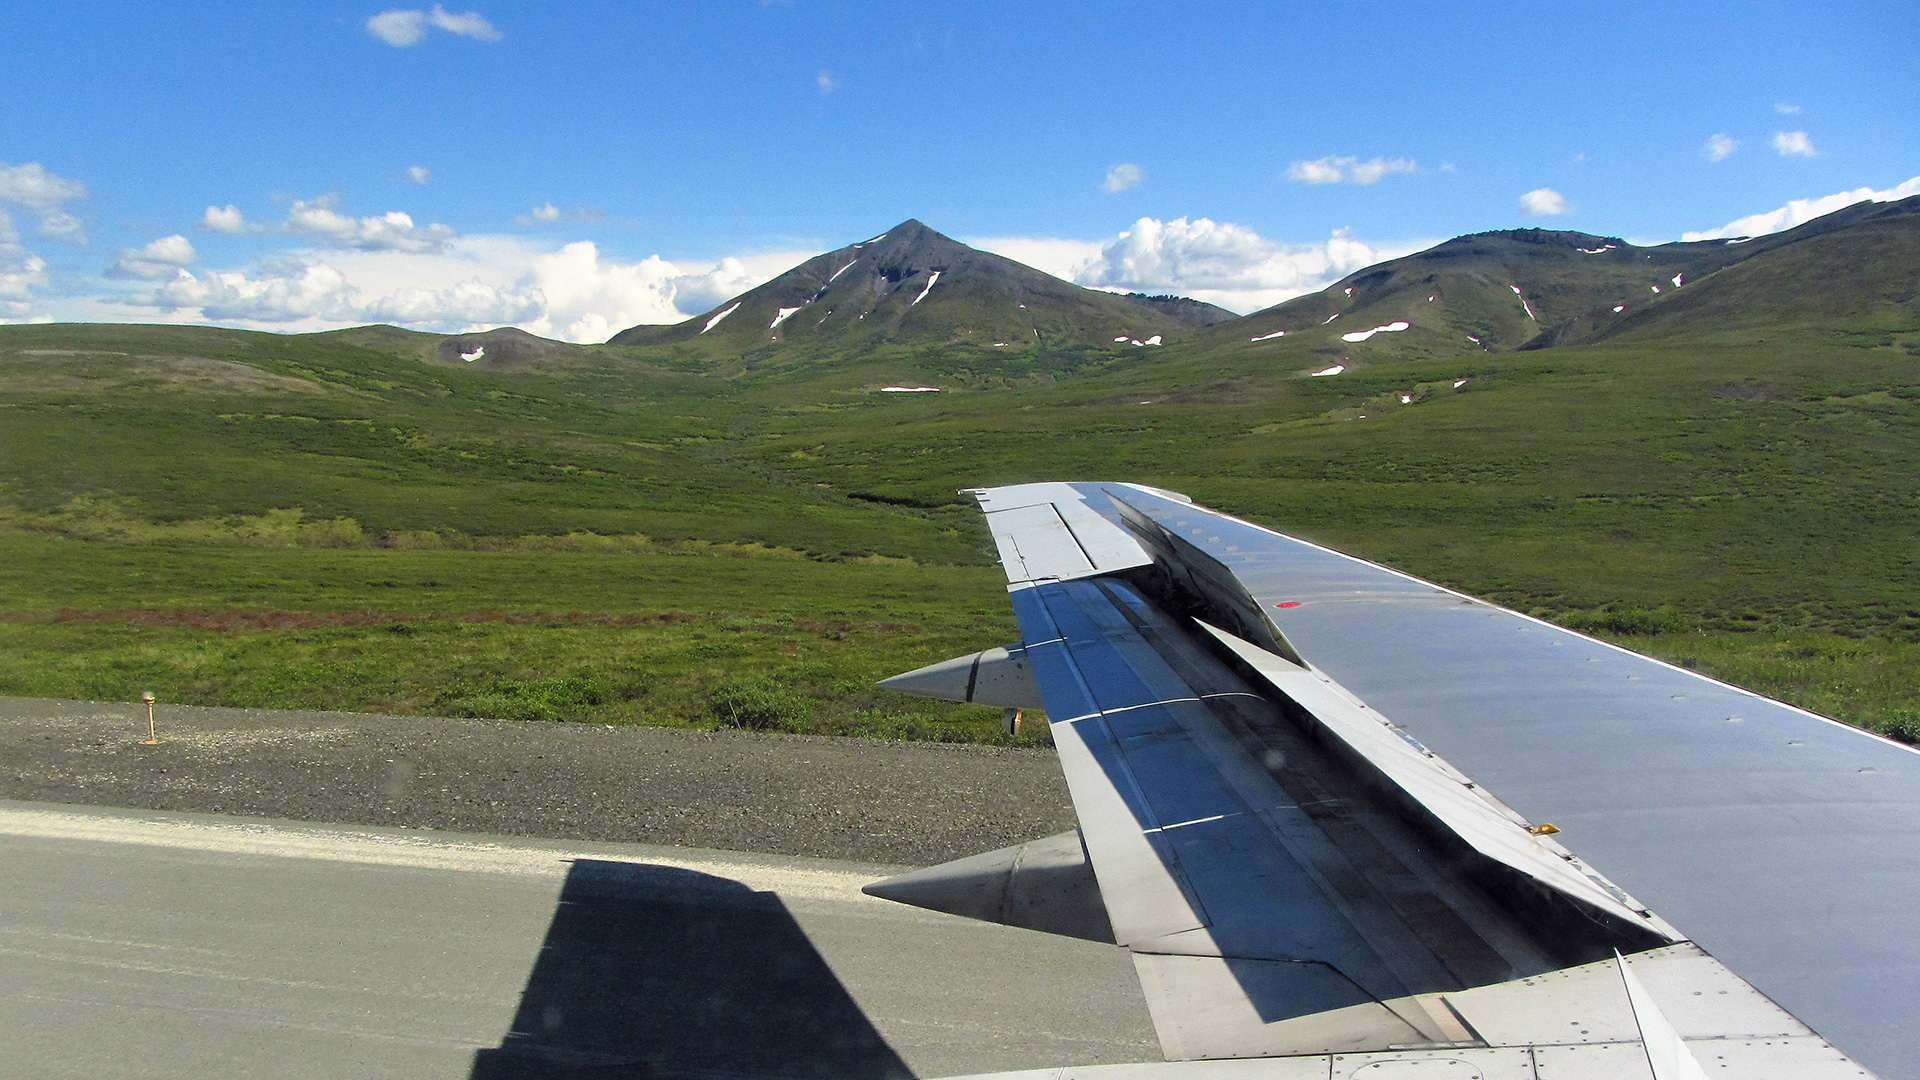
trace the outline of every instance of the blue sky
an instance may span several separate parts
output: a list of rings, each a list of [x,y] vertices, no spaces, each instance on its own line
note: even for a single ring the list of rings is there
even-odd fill
[[[812,0],[519,4],[481,0],[444,7],[330,3],[9,5],[0,15],[9,71],[0,82],[0,317],[199,322],[295,331],[378,320],[438,331],[507,323],[578,340],[698,312],[816,252],[868,237],[907,217],[1096,287],[1183,292],[1247,311],[1320,286],[1368,262],[1470,231],[1540,224],[1652,242],[1781,226],[1862,195],[1920,191],[1920,10],[1909,3],[1660,5],[1485,4],[831,3]]]

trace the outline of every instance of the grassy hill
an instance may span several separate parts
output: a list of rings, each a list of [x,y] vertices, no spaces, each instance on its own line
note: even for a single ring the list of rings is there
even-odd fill
[[[985,534],[959,488],[1066,476],[1135,479],[1675,659],[1863,725],[1920,734],[1920,574],[1911,552],[1920,517],[1920,321],[1914,309],[1920,213],[1896,203],[1756,241],[1634,249],[1578,234],[1481,234],[1358,274],[1330,292],[1201,329],[1108,293],[1027,290],[1027,274],[947,260],[939,282],[917,252],[951,253],[934,232],[825,282],[762,286],[705,336],[705,320],[580,348],[508,331],[446,337],[375,327],[297,337],[180,327],[0,327],[0,693],[131,696],[152,684],[166,699],[699,724],[730,722],[921,737],[992,738],[993,715],[872,692],[872,678],[1014,636]],[[1053,322],[1030,349],[996,348],[958,335],[1014,295]],[[842,301],[821,286],[861,281],[885,334],[857,338],[799,314]],[[1099,341],[1119,317],[1166,320],[1160,348]],[[1581,324],[1582,312],[1637,286],[1647,296],[1616,319]],[[822,295],[775,329],[747,306],[792,306],[794,284]],[[1382,325],[1392,316],[1412,326],[1348,343],[1333,331]],[[1575,327],[1584,344],[1541,343],[1534,323]],[[937,395],[876,392],[907,381],[947,387]],[[845,251],[799,268],[835,274]],[[1655,295],[1641,277],[1684,279]],[[739,318],[739,341],[711,336]]]
[[[1603,336],[1633,341],[1676,340],[1722,336],[1736,329],[1757,340],[1778,333],[1806,332],[1836,334],[1835,342],[1885,346],[1920,323],[1920,197],[1890,204],[1863,203],[1772,238],[1763,256],[1744,260],[1691,288],[1674,293],[1622,319]]]
[[[1301,363],[1359,365],[1377,356],[1416,359],[1553,347],[1607,339],[1658,322],[1655,338],[1680,332],[1667,320],[1700,304],[1702,326],[1711,329],[1732,316],[1728,304],[1744,307],[1743,325],[1794,326],[1823,324],[1853,313],[1870,296],[1910,295],[1913,243],[1908,222],[1920,211],[1920,198],[1893,204],[1861,204],[1772,236],[1637,247],[1617,238],[1576,232],[1528,229],[1472,234],[1356,272],[1326,289],[1207,330],[1195,344],[1240,357],[1293,357],[1280,343],[1312,352]]]

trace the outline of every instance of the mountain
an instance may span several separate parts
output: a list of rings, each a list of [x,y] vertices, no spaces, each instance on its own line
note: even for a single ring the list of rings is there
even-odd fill
[[[1437,354],[1506,350],[1577,342],[1668,293],[1740,259],[1744,253],[1720,240],[1639,248],[1619,238],[1569,231],[1525,229],[1479,233],[1460,237],[1418,253],[1365,268],[1327,288],[1252,314],[1232,327],[1231,333],[1249,343],[1304,336],[1337,351],[1373,338],[1349,338],[1378,327],[1379,344]],[[1225,338],[1225,327],[1208,336]]]
[[[1085,289],[1007,258],[969,247],[911,219],[871,239],[820,255],[700,316],[669,326],[638,326],[616,335],[609,343],[617,346],[674,344],[698,340],[735,351],[782,345],[843,348],[894,343],[993,347],[1160,344],[1228,311],[1182,298],[1125,296]]]
[[[1618,238],[1571,231],[1529,229],[1486,232],[1459,237],[1418,253],[1365,268],[1324,289],[1203,332],[1202,343],[1237,350],[1302,344],[1333,363],[1385,352],[1402,358],[1542,348],[1599,340],[1658,324],[1687,311],[1696,319],[1742,318],[1785,322],[1859,308],[1873,297],[1912,296],[1915,221],[1920,221],[1920,196],[1896,204],[1858,204],[1787,231],[1760,237],[1637,246]]]
[[[1604,336],[1635,340],[1671,339],[1738,330],[1778,331],[1793,328],[1839,331],[1878,342],[1894,332],[1920,327],[1920,196],[1892,203],[1861,203],[1767,239],[1773,241],[1753,256],[1620,319]]]

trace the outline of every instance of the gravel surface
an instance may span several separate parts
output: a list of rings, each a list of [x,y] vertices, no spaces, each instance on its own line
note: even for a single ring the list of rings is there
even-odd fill
[[[557,838],[649,843],[900,864],[931,864],[1060,832],[1076,823],[1053,751],[768,734],[165,705],[158,707],[159,746],[145,746],[145,709],[133,704],[0,697],[0,798]]]

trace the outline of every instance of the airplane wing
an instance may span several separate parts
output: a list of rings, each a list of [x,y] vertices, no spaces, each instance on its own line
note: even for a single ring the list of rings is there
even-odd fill
[[[1202,1059],[1235,1059],[1246,1076],[1382,1076],[1396,1062],[1457,1076],[1856,1077],[1920,1078],[1920,1045],[1908,1023],[1920,1010],[1920,943],[1907,908],[1920,883],[1920,753],[1882,738],[1140,485],[1031,484],[977,491],[1005,566],[1022,642],[885,681],[896,689],[1013,707],[1044,707],[1081,825],[1075,833],[875,883],[875,895],[1047,931],[1113,941],[1131,952],[1168,1062],[1116,1068],[1190,1071]]]

